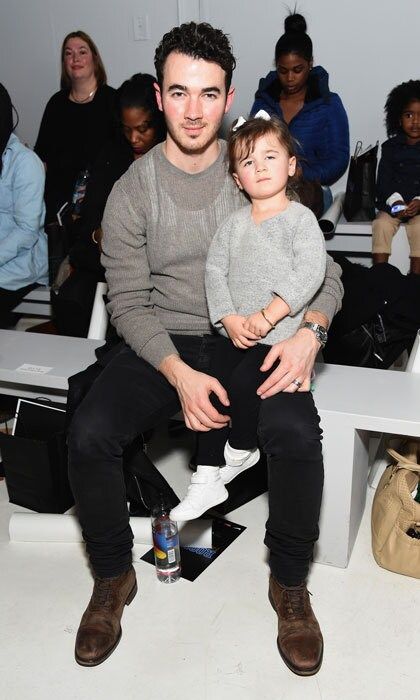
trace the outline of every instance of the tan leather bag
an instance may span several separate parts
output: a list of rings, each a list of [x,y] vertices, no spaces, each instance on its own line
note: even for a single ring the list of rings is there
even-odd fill
[[[418,485],[420,478],[420,466],[418,458],[420,454],[420,442],[407,442],[402,450],[406,454],[400,454],[391,448],[386,451],[396,460],[396,464],[391,465],[385,469],[377,488],[372,507],[371,527],[372,535],[372,548],[374,557],[379,566],[394,572],[420,579],[420,539],[413,538],[406,534],[409,528],[420,528],[420,504],[413,499],[412,493]]]

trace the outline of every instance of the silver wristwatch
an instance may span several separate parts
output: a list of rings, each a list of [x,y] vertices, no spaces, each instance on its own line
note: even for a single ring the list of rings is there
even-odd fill
[[[320,344],[321,348],[324,348],[326,344],[328,338],[328,334],[326,328],[317,323],[311,322],[303,322],[299,328],[304,328],[309,329],[313,331],[317,339]]]

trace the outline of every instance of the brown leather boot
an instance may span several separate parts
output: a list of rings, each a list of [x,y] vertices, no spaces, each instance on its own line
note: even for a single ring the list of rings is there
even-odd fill
[[[278,634],[277,643],[280,654],[288,668],[298,675],[307,676],[317,673],[321,665],[323,654],[323,640],[319,625],[311,606],[305,582],[295,587],[287,587],[280,584],[271,575],[269,585],[269,600],[278,617]]]
[[[119,643],[122,634],[120,622],[125,604],[129,605],[137,593],[137,584],[135,572],[132,566],[129,570],[116,577],[108,578],[95,577],[93,593],[88,606],[82,617],[76,639],[75,652],[75,658],[78,664],[85,666],[95,666],[106,660],[111,654]]]

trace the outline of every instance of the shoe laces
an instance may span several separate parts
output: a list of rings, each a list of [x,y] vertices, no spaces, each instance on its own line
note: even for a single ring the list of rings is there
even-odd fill
[[[306,591],[305,588],[290,588],[285,591],[285,606],[288,616],[298,619],[305,615],[305,601],[306,597],[305,595]]]
[[[109,578],[96,578],[91,603],[92,607],[102,608],[111,605],[112,601],[112,591],[113,589],[112,584],[115,579]]]

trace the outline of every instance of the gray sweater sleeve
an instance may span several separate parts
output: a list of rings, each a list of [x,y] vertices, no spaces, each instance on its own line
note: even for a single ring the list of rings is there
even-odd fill
[[[141,207],[142,196],[141,185],[132,166],[114,186],[108,199],[102,223],[103,233],[103,254],[101,260],[106,270],[109,303],[107,307],[111,315],[111,320],[118,333],[136,353],[157,368],[166,356],[178,353],[167,332],[157,317],[150,299],[152,286],[146,246],[146,219]]]
[[[206,264],[205,281],[206,293],[210,319],[213,325],[218,328],[222,328],[221,319],[229,315],[238,314],[232,299],[228,284],[228,276],[230,260],[230,236],[232,224],[232,215],[227,220],[220,225],[214,237],[210,246]]]
[[[342,271],[339,265],[327,254],[326,259],[326,270],[324,283],[314,297],[308,307],[308,311],[319,312],[328,318],[328,325],[330,325],[336,313],[341,309],[342,299],[344,294],[344,290],[341,281],[341,277]]]
[[[290,308],[290,315],[294,316],[307,305],[319,288],[325,278],[326,258],[324,238],[314,214],[308,209],[303,209],[293,237],[293,269],[279,279],[273,292],[284,300]]]

